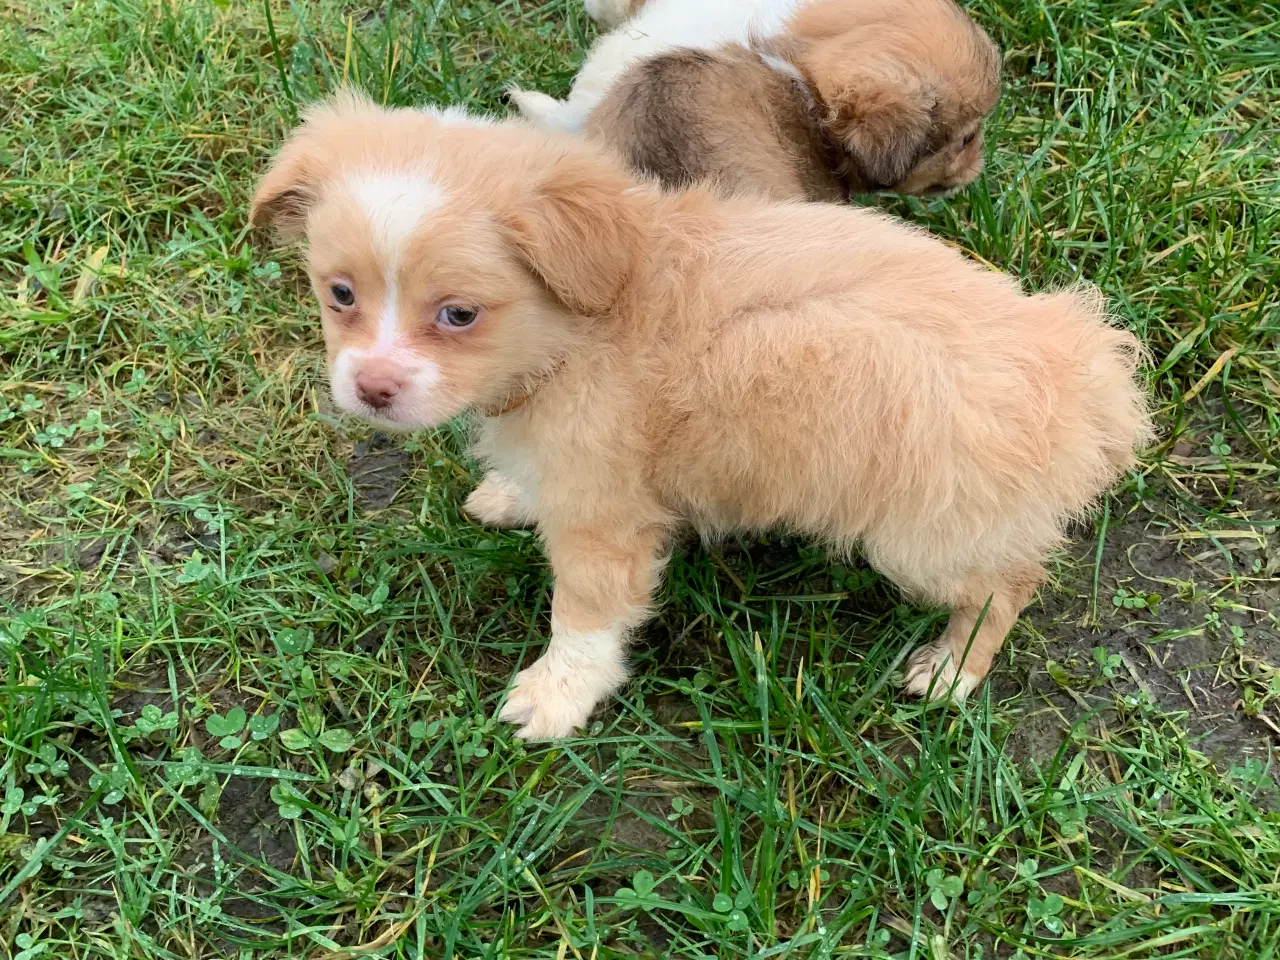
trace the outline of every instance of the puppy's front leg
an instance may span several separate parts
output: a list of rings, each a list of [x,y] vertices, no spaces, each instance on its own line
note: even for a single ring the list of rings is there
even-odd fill
[[[938,640],[916,651],[909,660],[904,683],[909,693],[938,699],[950,696],[961,701],[979,686],[987,674],[994,658],[1043,576],[1039,569],[1027,569],[993,582],[983,578],[975,579],[953,605],[947,626]]]
[[[644,620],[664,562],[662,532],[654,530],[626,533],[583,528],[545,533],[556,583],[552,606],[550,643],[540,659],[518,674],[498,718],[521,726],[518,735],[528,740],[566,737],[585,724],[595,707],[622,685],[626,678],[625,648],[628,631]]]

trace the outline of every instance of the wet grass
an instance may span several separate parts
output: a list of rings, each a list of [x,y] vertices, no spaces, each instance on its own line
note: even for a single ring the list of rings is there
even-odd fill
[[[255,176],[303,103],[349,79],[387,102],[461,102],[496,111],[507,83],[563,91],[592,32],[575,0],[529,3],[260,4],[88,0],[8,5],[0,15],[0,611],[0,950],[19,958],[531,957],[1275,957],[1280,936],[1280,826],[1272,761],[1280,717],[1278,473],[1280,466],[1280,168],[1277,164],[1280,8],[1271,3],[979,0],[972,8],[1006,50],[1007,91],[990,129],[991,159],[983,179],[958,199],[884,204],[1038,287],[1089,276],[1149,346],[1163,439],[1072,549],[1015,634],[990,686],[965,709],[924,708],[899,696],[892,681],[905,648],[940,628],[940,612],[904,605],[880,579],[785,539],[682,552],[673,565],[660,618],[638,639],[636,678],[582,740],[526,746],[489,719],[517,665],[535,656],[545,632],[550,574],[532,537],[484,532],[461,521],[456,506],[474,480],[461,428],[389,441],[333,414],[324,394],[318,324],[295,256],[248,232],[244,210]]]

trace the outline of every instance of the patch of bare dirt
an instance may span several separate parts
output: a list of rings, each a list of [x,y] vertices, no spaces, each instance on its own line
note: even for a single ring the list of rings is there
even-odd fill
[[[274,780],[249,777],[230,777],[223,787],[218,806],[218,826],[238,848],[249,856],[256,858],[283,872],[291,871],[297,852],[295,836],[290,823],[280,818],[277,805],[270,795]]]
[[[1067,729],[1087,713],[1097,710],[1104,721],[1120,702],[1149,701],[1163,711],[1183,715],[1190,741],[1224,771],[1249,758],[1268,760],[1280,744],[1280,559],[1280,532],[1275,525],[1279,512],[1264,491],[1244,491],[1225,518],[1208,516],[1198,503],[1166,489],[1150,495],[1128,515],[1112,519],[1105,530],[1074,542],[1059,569],[1057,584],[1043,588],[1038,602],[1023,617],[1035,640],[992,680],[1001,699],[1027,689],[1036,695],[1011,742],[1015,755],[1043,759],[1056,752]]]
[[[375,434],[370,438],[357,443],[347,464],[347,469],[359,496],[361,506],[367,511],[386,509],[393,503],[412,465],[412,456],[385,434]]]

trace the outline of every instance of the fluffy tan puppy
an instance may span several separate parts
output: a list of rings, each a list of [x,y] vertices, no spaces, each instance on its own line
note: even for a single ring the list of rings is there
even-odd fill
[[[710,180],[729,190],[746,190],[777,199],[835,200],[854,194],[881,191],[930,195],[952,192],[977,178],[983,163],[982,121],[996,104],[1000,89],[1000,54],[992,42],[953,0],[815,0],[800,7],[783,35],[748,46],[729,43],[713,50],[677,49],[638,61],[620,78],[586,120],[587,133],[618,151],[632,168],[675,186]]]
[[[1066,519],[1083,511],[1126,469],[1150,428],[1136,377],[1137,340],[1108,324],[1100,297],[1084,290],[1027,297],[1009,277],[983,269],[918,230],[863,209],[718,198],[704,189],[672,194],[640,181],[590,143],[512,123],[489,123],[452,112],[386,110],[346,94],[312,111],[262,179],[251,217],[307,241],[337,403],[383,426],[424,429],[470,410],[482,415],[478,452],[492,470],[468,501],[468,512],[493,525],[536,522],[555,574],[550,643],[542,657],[519,674],[500,712],[528,738],[568,736],[625,680],[627,632],[646,619],[674,536],[689,527],[710,538],[742,530],[783,529],[808,534],[841,553],[855,548],[913,598],[950,607],[951,619],[939,639],[914,654],[905,680],[911,693],[962,696],[977,686],[1041,578],[1044,558],[1061,540]]]

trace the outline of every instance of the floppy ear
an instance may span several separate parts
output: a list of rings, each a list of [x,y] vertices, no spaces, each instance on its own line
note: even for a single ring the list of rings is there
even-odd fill
[[[826,121],[831,131],[843,145],[868,189],[890,188],[903,180],[927,150],[934,125],[933,112],[937,104],[937,96],[932,85],[895,63],[870,63],[828,100]]]
[[[329,165],[329,154],[324,145],[353,137],[352,128],[390,112],[379,107],[363,93],[353,88],[342,88],[326,100],[314,104],[304,112],[302,125],[295,130],[259,183],[251,204],[250,219],[255,227],[275,226],[282,236],[292,240],[304,234],[308,212],[318,198],[319,190]]]
[[[305,232],[307,214],[316,200],[320,175],[320,165],[311,139],[304,128],[291,139],[281,151],[259,183],[251,203],[249,220],[256,227],[274,226],[283,237],[294,240]]]
[[[579,314],[590,316],[605,313],[612,307],[636,271],[644,255],[644,233],[634,199],[627,192],[635,184],[600,159],[565,153],[556,160],[547,175],[526,195],[520,198],[505,219],[513,243],[529,267],[559,300]]]

